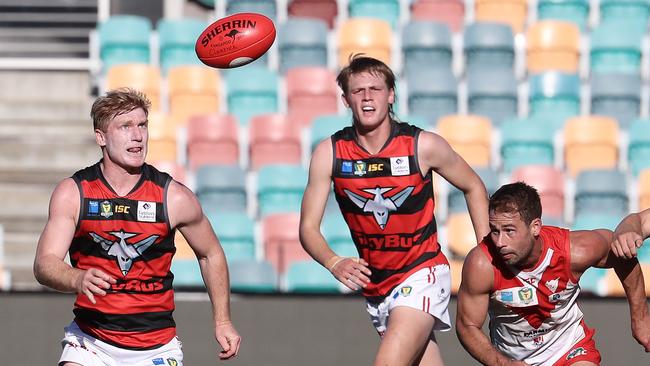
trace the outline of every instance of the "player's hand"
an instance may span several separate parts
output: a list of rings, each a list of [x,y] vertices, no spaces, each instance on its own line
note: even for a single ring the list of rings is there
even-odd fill
[[[630,259],[636,257],[637,253],[637,248],[640,248],[643,242],[642,236],[635,232],[618,233],[614,232],[614,239],[611,245],[611,250],[617,257],[626,258]]]
[[[336,259],[329,267],[330,272],[342,283],[353,291],[357,291],[361,288],[365,288],[370,281],[371,272],[366,261],[360,258],[350,257],[335,257]]]
[[[83,271],[77,280],[76,288],[77,294],[85,294],[91,302],[91,303],[96,304],[95,295],[104,296],[106,295],[106,291],[111,287],[111,285],[117,283],[116,279],[109,275],[99,269],[91,268],[90,269]]]
[[[215,337],[217,341],[223,349],[219,354],[219,358],[223,360],[227,360],[237,356],[241,341],[241,337],[233,326],[231,321],[221,321],[216,323],[215,330]]]
[[[650,352],[650,317],[647,316],[637,320],[635,319],[632,320],[632,333],[634,337],[637,341],[640,344],[644,347],[646,352]]]

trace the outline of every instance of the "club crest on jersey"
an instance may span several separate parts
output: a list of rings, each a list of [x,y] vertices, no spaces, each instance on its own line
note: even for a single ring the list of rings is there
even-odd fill
[[[557,289],[559,284],[559,278],[555,278],[555,279],[548,281],[546,281],[545,286],[552,292],[556,292]]]
[[[533,292],[531,288],[521,288],[518,292],[519,299],[520,299],[522,303],[527,304],[533,301]]]
[[[580,356],[587,355],[587,349],[586,351],[583,347],[579,347],[579,348],[574,349],[569,352],[566,358],[566,360],[570,360],[576,357]]]
[[[94,232],[88,233],[96,243],[100,244],[102,248],[110,256],[116,257],[117,263],[123,275],[125,277],[133,265],[133,259],[141,256],[155,241],[160,235],[152,235],[142,240],[132,244],[127,242],[126,240],[139,234],[134,233],[129,233],[121,230],[108,232],[111,235],[119,239],[118,241],[113,241],[106,239]]]
[[[410,286],[405,286],[400,289],[400,291],[401,295],[405,297],[409,296],[410,295],[412,291],[412,287]]]
[[[110,218],[113,214],[112,205],[110,201],[103,201],[101,204],[101,211],[100,215],[106,218]]]
[[[409,186],[389,198],[385,198],[383,195],[394,188],[385,188],[379,187],[368,189],[363,189],[363,191],[373,195],[372,199],[366,198],[349,190],[344,189],[344,191],[351,201],[365,212],[372,212],[377,223],[382,230],[385,228],[389,217],[389,213],[398,209],[410,195],[414,189],[414,186]]]
[[[362,161],[358,161],[354,163],[354,175],[361,176],[365,175],[367,171],[366,168],[366,163]]]
[[[169,366],[176,366],[178,365],[178,361],[176,359],[172,358],[167,358],[167,362]]]

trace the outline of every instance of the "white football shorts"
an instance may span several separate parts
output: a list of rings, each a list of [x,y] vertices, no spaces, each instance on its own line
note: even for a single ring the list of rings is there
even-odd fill
[[[132,350],[116,347],[93,337],[83,332],[74,321],[67,327],[65,327],[65,334],[62,343],[63,350],[59,362],[59,366],[66,362],[73,362],[85,366],[154,366],[158,365],[171,366],[182,366],[183,362],[182,344],[176,336],[167,344],[158,348],[150,350]]]
[[[367,302],[367,310],[370,315],[372,322],[381,337],[386,331],[390,313],[396,306],[405,306],[420,310],[430,314],[436,319],[432,331],[447,331],[452,328],[448,308],[451,292],[451,277],[449,265],[441,264],[431,267],[426,267],[412,274],[402,283],[394,288],[382,303],[374,304]]]

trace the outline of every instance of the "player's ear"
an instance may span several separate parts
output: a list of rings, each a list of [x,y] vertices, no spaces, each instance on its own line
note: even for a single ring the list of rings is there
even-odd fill
[[[95,137],[97,144],[101,147],[107,146],[106,145],[106,140],[104,132],[99,129],[95,129]]]
[[[390,89],[389,93],[388,102],[389,104],[393,104],[395,101],[395,91],[394,89]]]
[[[542,225],[541,218],[536,218],[532,220],[530,224],[530,228],[533,235],[533,236],[537,236],[540,234]]]
[[[346,98],[345,92],[341,94],[341,99],[343,103],[346,108],[350,108],[350,106]]]

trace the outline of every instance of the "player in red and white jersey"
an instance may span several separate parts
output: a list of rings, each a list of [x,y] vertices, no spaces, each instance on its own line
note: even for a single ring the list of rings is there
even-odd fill
[[[173,241],[175,229],[180,230],[196,254],[213,307],[213,319],[216,339],[223,349],[219,356],[225,360],[234,357],[239,350],[240,337],[231,322],[230,315],[228,269],[222,248],[196,197],[188,188],[145,163],[148,139],[148,111],[150,103],[142,93],[127,88],[110,91],[96,100],[91,109],[96,141],[102,151],[102,159],[96,164],[78,172],[58,184],[51,196],[48,221],[39,241],[34,264],[34,273],[39,282],[58,291],[78,293],[74,308],[75,319],[65,330],[62,354],[59,365],[178,365],[182,365],[183,357],[172,314],[174,309],[171,266],[171,261],[176,249]],[[72,266],[63,261],[68,251]]]
[[[432,175],[435,171],[464,192],[477,237],[481,238],[488,232],[486,189],[479,177],[441,136],[395,120],[391,107],[395,99],[395,77],[389,67],[379,60],[367,57],[353,57],[349,65],[338,74],[337,81],[342,90],[342,101],[352,111],[353,123],[319,144],[312,155],[308,182],[302,202],[300,236],[303,247],[317,261],[330,270],[337,279],[352,290],[362,289],[372,321],[382,339],[374,365],[442,365],[442,360],[434,332],[448,330],[451,326],[448,311],[450,292],[450,274],[448,262],[440,250],[434,213]],[[337,201],[361,258],[339,257],[328,245],[319,229],[332,182]]]
[[[492,195],[489,206],[490,234],[466,256],[459,290],[456,328],[460,341],[468,352],[481,363],[488,365],[599,365],[601,358],[593,339],[594,331],[586,326],[576,300],[580,292],[579,281],[582,274],[590,267],[613,268],[622,282],[630,306],[633,335],[647,350],[650,345],[650,318],[646,301],[643,275],[637,259],[623,259],[616,257],[610,249],[613,238],[612,231],[603,229],[575,231],[549,226],[543,226],[541,220],[542,210],[538,192],[524,183],[518,182],[503,186]],[[488,313],[490,317],[489,327],[491,342],[481,329]]]

